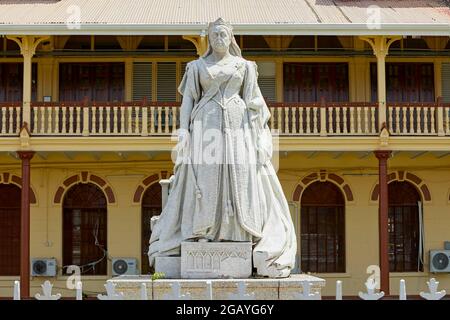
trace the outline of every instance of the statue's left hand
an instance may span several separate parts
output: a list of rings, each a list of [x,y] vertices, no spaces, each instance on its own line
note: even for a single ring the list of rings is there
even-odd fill
[[[257,130],[259,131],[257,135],[257,150],[258,164],[263,165],[264,165],[269,161],[271,160],[272,156],[272,141],[271,136],[269,131],[268,133],[266,128],[262,130]]]
[[[181,164],[186,162],[188,158],[189,154],[189,144],[190,139],[189,132],[186,130],[180,129],[178,132],[178,142],[176,148],[176,159],[175,168],[174,170]]]

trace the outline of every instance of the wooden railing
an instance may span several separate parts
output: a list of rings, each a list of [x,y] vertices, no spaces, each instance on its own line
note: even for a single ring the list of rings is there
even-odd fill
[[[0,136],[17,136],[19,133],[21,127],[22,119],[21,120],[22,114],[21,116],[22,103],[0,103]]]
[[[450,135],[450,103],[445,103],[447,104],[443,104],[442,113],[443,111],[443,117],[442,115],[443,121],[443,126],[444,134],[446,135]],[[439,113],[440,115],[440,112]]]
[[[32,122],[31,131],[32,135],[43,136],[78,136],[136,136],[159,135],[171,135],[176,129],[178,124],[179,112],[179,103],[150,103],[132,102],[110,103],[94,103],[90,104],[84,103],[36,103],[32,104]]]
[[[139,102],[71,102],[31,103],[31,121],[29,129],[32,136],[169,136],[179,127],[180,103],[162,103],[148,102],[144,100]],[[378,111],[378,103],[332,103],[323,101],[315,103],[268,103],[271,114],[269,124],[273,132],[282,136],[371,136],[379,134]],[[450,103],[441,103],[439,99],[436,103],[388,103],[387,108],[387,127],[392,135],[403,136],[450,136]],[[18,136],[22,122],[21,103],[0,103],[0,136]]]
[[[309,136],[350,135],[354,136],[361,135],[374,135],[378,133],[377,109],[377,105],[370,103],[298,103],[270,104],[269,107],[271,113],[270,126],[273,131],[277,131],[281,135],[305,135]]]
[[[391,135],[418,136],[428,135],[437,136],[450,135],[450,103],[442,104],[439,99],[434,103],[394,103],[388,104],[388,126]]]
[[[437,135],[436,111],[438,109],[434,103],[397,103],[388,105],[388,120],[390,132],[393,135]]]
[[[159,103],[124,102],[118,103],[32,103],[32,120],[31,131],[32,135],[50,136],[57,135],[75,135],[90,136],[94,135],[117,136],[171,135],[177,128],[179,124],[179,103]],[[364,103],[295,103],[283,104],[273,103],[268,105],[272,116],[269,123],[273,132],[282,135],[320,136],[335,135],[375,135],[378,131],[376,104]]]

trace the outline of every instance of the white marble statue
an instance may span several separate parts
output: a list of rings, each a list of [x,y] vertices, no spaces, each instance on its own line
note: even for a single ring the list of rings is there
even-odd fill
[[[287,277],[294,266],[296,253],[296,237],[287,201],[271,161],[272,155],[272,136],[268,126],[270,114],[257,82],[257,67],[255,62],[244,59],[234,37],[231,26],[219,19],[208,26],[209,46],[207,52],[200,58],[187,64],[186,71],[178,90],[183,97],[181,109],[176,161],[167,202],[159,219],[155,224],[150,241],[149,253],[150,265],[154,264],[155,256],[179,256],[181,241],[253,241],[253,263],[261,276],[278,277]]]

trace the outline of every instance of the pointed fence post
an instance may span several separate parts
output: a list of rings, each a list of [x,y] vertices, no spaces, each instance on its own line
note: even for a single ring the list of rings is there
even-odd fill
[[[76,300],[83,300],[82,289],[82,282],[80,281],[79,280],[76,284]]]
[[[141,296],[141,300],[148,300],[148,295],[146,283],[142,283],[141,286],[141,292],[140,290]]]
[[[399,299],[400,300],[407,300],[406,288],[406,284],[404,279],[401,279],[400,282]]]
[[[41,285],[43,291],[43,295],[42,295],[39,293],[36,294],[35,297],[38,300],[58,300],[61,298],[61,294],[59,293],[55,294],[57,295],[52,295],[52,291],[53,285],[48,281],[49,280],[45,281],[43,285]]]
[[[420,292],[420,296],[425,299],[428,300],[439,300],[443,298],[446,294],[446,290],[437,291],[438,286],[439,282],[434,279],[436,278],[432,278],[427,283],[429,290],[429,292]]]
[[[337,282],[336,280],[336,300],[342,300],[342,281],[338,280]]]
[[[380,293],[375,293],[375,289],[377,285],[377,282],[373,279],[371,278],[367,280],[365,284],[367,291],[367,293],[359,292],[359,297],[364,300],[378,300],[382,298],[385,294],[383,291],[378,292]]]
[[[206,283],[206,299],[209,300],[213,300],[212,284],[211,280],[208,280]]]
[[[13,299],[16,300],[20,300],[20,281],[16,280],[15,282],[14,280],[14,294]]]

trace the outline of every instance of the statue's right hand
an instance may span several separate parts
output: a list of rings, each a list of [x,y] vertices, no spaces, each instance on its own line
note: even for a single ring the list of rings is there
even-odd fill
[[[184,130],[180,130],[180,131],[178,134],[178,149],[183,153],[187,151],[189,144],[190,137],[189,136],[189,132]]]

